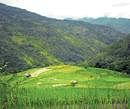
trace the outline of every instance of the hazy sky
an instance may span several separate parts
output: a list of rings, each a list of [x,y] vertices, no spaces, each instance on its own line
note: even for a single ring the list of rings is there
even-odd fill
[[[130,0],[0,0],[0,3],[3,3],[14,6],[26,9],[30,11],[38,13],[45,16],[56,18],[62,18],[71,17],[75,18],[84,17],[99,17],[103,16],[116,17],[121,17],[130,18]]]

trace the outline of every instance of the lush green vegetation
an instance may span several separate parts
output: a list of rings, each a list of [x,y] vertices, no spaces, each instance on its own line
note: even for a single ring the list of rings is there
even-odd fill
[[[98,54],[95,58],[91,59],[90,60],[90,61],[85,62],[90,64],[89,65],[102,68],[107,68],[119,71],[126,72],[130,74],[130,35],[127,36],[129,37],[127,37],[122,40],[121,40],[118,42],[110,46],[101,53]]]
[[[10,84],[12,84],[16,82],[19,82],[19,86],[22,87],[28,87],[32,86],[36,87],[40,86],[47,87],[59,87],[66,86],[66,87],[71,85],[70,82],[72,80],[77,80],[78,82],[79,83],[75,86],[77,87],[86,88],[96,88],[94,87],[101,88],[124,88],[124,87],[129,89],[129,76],[124,76],[120,73],[115,71],[112,71],[104,69],[94,68],[89,68],[91,67],[86,68],[74,66],[65,65],[62,65],[58,66],[52,66],[44,68],[36,68],[19,73],[5,76],[6,78],[10,78],[11,75],[13,77],[11,81],[10,80]],[[25,77],[25,74],[29,74],[33,77],[27,78]]]
[[[123,105],[129,106],[130,96],[130,79],[128,75],[124,75],[118,72],[113,71],[109,70],[96,68],[92,68],[88,67],[88,68],[73,66],[65,65],[62,65],[58,66],[52,66],[44,68],[37,68],[18,73],[13,75],[13,74],[2,76],[1,74],[1,80],[4,83],[0,85],[2,87],[0,91],[1,91],[2,96],[0,96],[1,100],[2,106],[7,106],[11,108],[26,107],[30,108],[34,107],[35,109],[38,105],[39,108],[45,106],[62,105],[60,106],[67,105],[84,105],[89,105],[96,106],[100,104],[109,104],[110,106],[119,103]],[[76,80],[77,83],[74,87],[71,83],[72,80]],[[25,74],[29,74],[32,76],[26,77],[26,76]]]
[[[130,73],[130,39],[129,35],[126,39],[120,40],[120,39],[124,38],[126,34],[123,34],[129,32],[128,30],[117,31],[120,27],[116,30],[112,28],[114,24],[111,27],[92,24],[80,21],[66,20],[58,20],[45,17],[20,9],[0,4],[0,109],[43,109],[47,109],[52,107],[56,109],[66,108],[69,109],[77,109],[88,108],[88,106],[93,109],[101,108],[105,109],[118,107],[125,108],[130,108],[130,77],[127,73],[121,74],[123,73],[117,71],[121,71],[125,72]],[[93,66],[118,70],[114,71],[100,68],[88,67],[88,64]],[[85,67],[75,65],[80,65],[84,62]],[[117,41],[120,42],[113,43]],[[102,53],[99,52],[103,51]],[[100,53],[99,55],[96,54]]]
[[[95,25],[90,24],[78,21],[58,20],[45,17],[29,12],[28,11],[0,4],[0,25],[1,23],[0,30],[0,62],[1,64],[5,64],[7,65],[6,72],[15,72],[31,68],[42,66],[54,65],[58,64],[65,63],[77,64],[87,59],[96,55],[101,49],[114,42],[124,37],[125,37],[125,35],[108,27]]]
[[[11,93],[12,96],[8,95],[7,98],[6,104],[4,104],[5,101],[2,102],[2,106],[6,105],[7,109],[14,109],[12,108],[19,109],[26,109],[26,108],[30,109],[35,108],[33,109],[42,108],[44,109],[45,105],[47,107],[52,107],[52,109],[55,105],[55,107],[67,105],[70,106],[77,105],[82,106],[82,105],[86,106],[89,105],[91,106],[89,107],[94,106],[96,107],[92,109],[99,108],[101,104],[105,106],[105,104],[111,106],[106,108],[108,109],[109,108],[111,109],[112,105],[115,105],[119,103],[121,108],[125,107],[124,106],[128,108],[130,105],[130,101],[129,103],[130,97],[129,90],[123,90],[105,89],[99,89],[93,88],[95,89],[76,88],[71,88],[73,87],[67,88],[37,88],[32,87],[34,88],[22,88],[15,90],[12,92]],[[68,109],[73,109],[71,108],[70,108]],[[81,109],[79,108],[78,108],[76,109]],[[63,109],[62,107],[61,109]]]

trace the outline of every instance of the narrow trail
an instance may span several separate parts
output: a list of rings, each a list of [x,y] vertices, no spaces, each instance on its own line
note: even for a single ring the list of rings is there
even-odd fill
[[[32,73],[31,72],[31,77],[36,77],[42,73],[45,73],[43,72],[50,70],[47,68],[42,68],[38,70]]]

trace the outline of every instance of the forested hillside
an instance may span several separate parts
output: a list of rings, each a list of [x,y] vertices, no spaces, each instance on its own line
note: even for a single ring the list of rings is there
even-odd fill
[[[129,73],[130,75],[130,35],[128,35],[128,37],[123,39],[123,40],[118,41],[120,42],[115,43],[107,48],[101,53],[99,54],[94,58],[90,60],[89,65],[101,68],[108,68],[114,70],[125,72]]]
[[[122,33],[114,29],[109,27],[91,24],[80,21],[58,20],[45,17],[39,15],[25,10],[12,7],[2,4],[0,4],[0,59],[1,67],[5,66],[2,68],[7,70],[5,71],[14,72],[19,71],[25,69],[34,67],[39,66],[46,66],[56,64],[67,63],[76,64],[96,55],[96,54],[100,52],[100,50],[109,45],[125,37],[125,34]]]

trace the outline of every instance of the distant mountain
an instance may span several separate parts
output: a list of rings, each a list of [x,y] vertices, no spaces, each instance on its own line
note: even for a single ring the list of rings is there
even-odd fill
[[[110,28],[106,26],[95,25],[87,23],[80,21],[58,20],[49,18],[21,9],[12,7],[2,4],[0,4],[0,62],[0,66],[4,66],[6,63],[7,67],[6,70],[9,72],[14,72],[25,69],[40,66],[46,66],[54,64],[59,64],[63,63],[76,64],[96,55],[96,54],[100,52],[100,50],[109,45],[125,37],[125,34],[123,34],[114,29]]]
[[[96,56],[96,57],[92,59],[88,62],[89,64],[89,65],[102,68],[107,68],[119,71],[126,72],[130,74],[130,35],[128,35],[128,37],[123,39],[107,48],[101,53]]]
[[[102,17],[98,18],[94,18],[96,19],[92,18],[81,18],[77,20],[87,22],[92,24],[103,25],[111,27],[123,33],[127,33],[126,34],[130,33],[130,19],[122,18],[113,18],[105,17]]]

